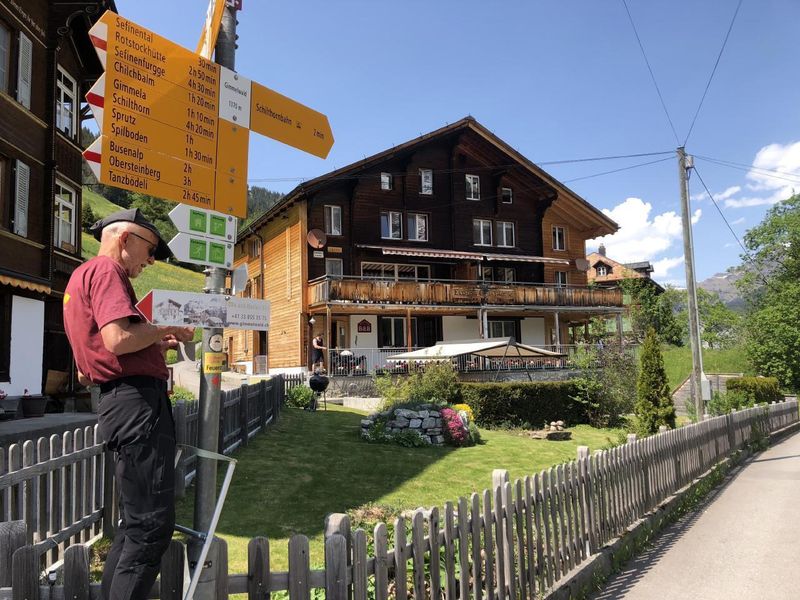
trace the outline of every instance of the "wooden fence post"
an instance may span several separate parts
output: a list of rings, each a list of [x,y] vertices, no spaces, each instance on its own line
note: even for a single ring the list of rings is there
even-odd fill
[[[12,558],[12,571],[11,578],[12,598],[23,600],[39,600],[40,594],[39,578],[40,572],[40,553],[32,546],[23,546],[15,551]]]
[[[65,552],[64,559],[64,598],[71,600],[90,600],[89,563],[89,554],[88,547],[82,544],[71,545]]]
[[[0,522],[0,587],[10,587],[12,583],[12,557],[17,550],[25,545],[26,541],[26,525],[24,521],[17,520],[15,521]]]
[[[246,447],[248,443],[249,431],[248,419],[249,391],[249,385],[246,383],[242,383],[240,390],[239,419],[240,423],[240,441],[242,447]]]
[[[352,565],[352,543],[351,528],[349,516],[343,513],[333,513],[326,516],[324,523],[324,537],[326,541],[325,550],[326,566],[329,558],[327,553],[328,549],[327,540],[337,534],[341,535],[345,541],[345,546],[346,556],[345,567],[348,568]],[[352,586],[348,586],[348,597],[352,598]],[[338,544],[334,549],[338,552]]]
[[[309,545],[308,538],[302,535],[294,535],[289,542],[289,597],[293,600],[310,600],[310,586]]]
[[[107,538],[113,538],[117,528],[116,518],[118,501],[116,492],[115,469],[115,454],[107,449],[104,453],[103,468],[104,475],[103,478],[104,483],[103,498],[103,536]]]
[[[735,429],[734,416],[736,412],[736,409],[734,409],[726,415],[726,419],[727,429],[729,444],[729,452],[733,452],[737,449],[736,440]]]
[[[161,560],[161,570],[159,600],[182,600],[184,583],[185,546],[177,540],[172,540]]]
[[[216,547],[216,564],[214,567],[216,572],[215,576],[216,580],[216,598],[223,599],[227,599],[229,595],[228,590],[228,562],[228,549],[227,542],[223,539],[215,536],[213,542]]]
[[[217,452],[220,454],[225,454],[224,440],[225,432],[225,405],[229,398],[229,393],[225,391],[220,391],[220,402],[218,438],[218,448]]]
[[[349,559],[348,552],[348,541],[342,534],[335,533],[325,540],[325,580],[326,598],[330,600],[347,600],[348,596],[349,588],[347,584],[347,576]]]
[[[594,495],[592,491],[592,472],[590,454],[590,448],[587,446],[579,446],[577,449],[577,456],[581,478],[583,482],[583,496],[581,500],[584,504],[587,521],[588,536],[585,542],[587,555],[591,555],[595,553],[598,547],[595,530],[595,508]]]
[[[270,553],[269,540],[264,537],[257,537],[250,540],[248,547],[248,600],[270,600],[271,596],[269,591],[270,585]]]
[[[259,401],[258,406],[259,422],[262,432],[266,427],[266,417],[268,402],[267,387],[267,383],[265,379],[261,379],[258,385],[258,395]]]

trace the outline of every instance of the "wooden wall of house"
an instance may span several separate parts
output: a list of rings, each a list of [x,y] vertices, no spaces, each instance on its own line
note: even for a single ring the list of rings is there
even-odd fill
[[[264,298],[270,301],[270,329],[268,333],[268,365],[271,370],[297,367],[305,364],[305,341],[306,333],[304,283],[307,276],[304,253],[307,246],[306,238],[305,203],[298,203],[257,230],[263,240],[261,257],[250,256],[249,249],[250,239],[258,239],[251,235],[235,247],[234,266],[247,263],[249,276],[252,281],[261,274],[261,258],[264,260],[263,280]],[[257,342],[257,332],[226,329],[224,333],[230,359],[234,361],[251,361],[255,352],[262,353]]]
[[[543,255],[542,217],[555,191],[524,169],[508,168],[509,158],[473,133],[469,132],[433,142],[400,156],[391,156],[381,163],[362,172],[357,177],[332,184],[314,196],[309,205],[309,229],[324,229],[324,207],[329,204],[342,207],[342,236],[328,236],[328,246],[323,251],[323,258],[315,258],[312,248],[307,249],[310,279],[325,274],[325,258],[342,258],[345,275],[360,275],[362,261],[432,265],[432,278],[474,278],[477,273],[454,261],[424,259],[404,256],[386,256],[378,249],[362,248],[358,246],[397,246],[506,254]],[[473,218],[513,222],[515,226],[515,247],[499,247],[495,238],[492,246],[476,246],[473,242]],[[381,238],[380,213],[387,210],[403,212],[403,239],[385,239]],[[518,281],[543,282],[544,272],[541,264],[517,262],[491,264],[491,266],[513,266]],[[410,212],[428,215],[428,240],[423,242],[408,239],[406,218]],[[477,201],[466,199],[466,173],[480,176],[481,196]],[[433,169],[433,195],[420,194],[420,169]],[[507,204],[500,202],[501,187],[510,187],[514,193],[513,203]],[[381,172],[392,174],[392,190],[381,190]]]
[[[587,279],[586,272],[579,271],[575,266],[575,259],[586,257],[585,249],[586,241],[592,237],[578,217],[569,214],[564,201],[559,199],[545,213],[542,224],[542,232],[544,241],[543,256],[553,258],[567,259],[571,261],[571,265],[555,265],[545,264],[544,269],[544,282],[549,284],[556,283],[556,271],[566,271],[568,285],[587,285]],[[553,249],[552,236],[552,229],[555,226],[565,227],[565,250],[561,251]]]

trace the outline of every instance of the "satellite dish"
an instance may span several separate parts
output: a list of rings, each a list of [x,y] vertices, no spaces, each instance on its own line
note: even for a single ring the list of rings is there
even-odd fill
[[[325,233],[319,229],[313,229],[308,233],[307,238],[308,244],[315,249],[320,249],[324,248],[327,242],[327,237]]]
[[[584,258],[575,258],[575,265],[578,270],[584,272],[588,271],[589,267],[589,261]]]

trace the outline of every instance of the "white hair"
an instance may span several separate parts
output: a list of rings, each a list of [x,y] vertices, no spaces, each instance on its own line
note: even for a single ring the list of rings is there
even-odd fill
[[[135,224],[128,221],[117,221],[103,228],[102,232],[101,241],[105,241],[117,236],[124,232],[132,229]]]

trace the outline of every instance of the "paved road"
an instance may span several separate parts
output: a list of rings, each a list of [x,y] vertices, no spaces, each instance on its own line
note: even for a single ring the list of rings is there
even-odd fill
[[[602,592],[593,596],[593,600],[666,600],[681,599],[704,600],[786,600],[800,598],[800,573],[797,556],[800,542],[800,432],[758,455],[740,467],[724,485],[716,490],[697,511],[668,528],[642,556],[626,564],[622,573],[610,580]]]

